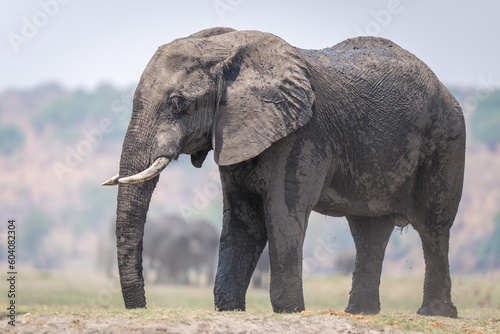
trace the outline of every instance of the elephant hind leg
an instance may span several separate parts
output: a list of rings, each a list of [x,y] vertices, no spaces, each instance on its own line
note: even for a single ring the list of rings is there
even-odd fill
[[[454,220],[456,209],[456,205],[440,201],[439,198],[446,198],[446,194],[436,194],[436,196],[430,196],[437,201],[430,205],[424,216],[417,222],[412,224],[418,232],[421,239],[425,263],[424,297],[422,305],[418,312],[419,315],[457,317],[457,310],[451,300],[451,282],[448,259],[450,230]]]
[[[423,227],[419,227],[418,231],[422,241],[425,263],[424,297],[422,305],[417,313],[421,315],[438,316],[443,316],[455,318],[458,316],[457,310],[451,300],[451,280],[449,272],[448,252],[449,246],[449,229],[430,229]]]
[[[379,289],[382,264],[387,244],[395,225],[394,219],[388,216],[378,217],[365,217],[349,216],[347,217],[356,248],[356,254],[355,269],[353,273],[352,288],[346,312],[354,314],[376,314],[380,312],[380,306]]]
[[[441,147],[441,153],[435,152],[433,156],[421,167],[417,176],[416,201],[419,217],[412,224],[419,234],[422,242],[425,264],[424,296],[422,306],[417,312],[422,315],[457,317],[457,310],[451,300],[451,282],[448,256],[450,231],[456,215],[462,191],[463,175],[463,153],[458,154],[455,152],[464,152],[463,143],[457,142],[449,144],[446,150]]]

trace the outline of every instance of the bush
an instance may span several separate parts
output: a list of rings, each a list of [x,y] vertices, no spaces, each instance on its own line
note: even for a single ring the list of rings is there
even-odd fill
[[[494,229],[493,231],[482,245],[479,251],[479,261],[480,269],[493,269],[500,268],[500,210],[496,215],[494,219]]]
[[[19,251],[22,255],[21,261],[27,262],[29,261],[33,261],[33,265],[37,268],[45,268],[50,266],[47,256],[47,250],[41,248],[42,244],[43,238],[50,230],[53,226],[53,221],[49,215],[43,210],[39,209],[35,209],[19,222],[23,225],[19,225],[19,243],[18,241]]]
[[[78,90],[68,97],[55,99],[48,103],[36,117],[32,120],[34,125],[39,129],[43,129],[46,124],[54,124],[60,126],[64,126],[76,124],[87,118],[100,119],[109,113],[113,102],[121,97],[121,93],[110,86],[106,85],[102,85],[93,91],[89,92],[82,90]]]
[[[473,136],[493,149],[495,148],[497,143],[500,143],[500,91],[496,91],[484,99],[479,101],[475,111],[471,116],[470,123]]]
[[[8,126],[0,128],[0,153],[7,155],[11,154],[15,151],[22,148],[24,145],[25,139],[24,135],[21,130],[14,126]]]

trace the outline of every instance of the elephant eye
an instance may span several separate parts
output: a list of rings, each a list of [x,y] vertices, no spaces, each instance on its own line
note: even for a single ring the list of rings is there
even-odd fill
[[[190,115],[193,111],[195,107],[196,103],[193,103],[181,96],[172,96],[170,99],[170,105],[174,112],[179,113],[186,113]]]
[[[186,99],[180,96],[174,96],[170,98],[171,104],[172,107],[177,111],[182,111],[186,109],[186,104],[187,106]]]

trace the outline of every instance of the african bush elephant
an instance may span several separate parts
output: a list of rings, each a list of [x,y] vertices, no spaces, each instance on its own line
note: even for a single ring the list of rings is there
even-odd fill
[[[461,196],[464,170],[465,130],[464,119],[459,104],[429,68],[412,54],[387,39],[368,37],[352,38],[324,50],[306,50],[295,48],[276,36],[258,31],[237,31],[227,28],[213,28],[174,41],[159,48],[145,69],[135,92],[132,116],[123,144],[119,174],[106,181],[105,185],[119,185],[117,204],[117,246],[122,291],[126,308],[146,307],[141,264],[143,228],[150,200],[161,171],[181,154],[189,154],[194,167],[200,167],[209,151],[214,149],[214,161],[218,163],[223,191],[223,224],[219,248],[219,258],[214,290],[216,310],[245,310],[245,294],[260,253],[268,240],[271,267],[270,297],[274,312],[294,312],[304,310],[302,282],[302,248],[310,210],[332,216],[346,216],[355,242],[357,255],[347,312],[372,314],[380,311],[379,288],[382,263],[387,242],[394,227],[412,224],[421,237],[426,265],[423,302],[418,314],[457,317],[457,312],[451,300],[451,284],[448,259],[449,235]]]
[[[149,220],[145,228],[143,254],[149,261],[149,269],[155,273],[155,283],[190,284],[189,272],[194,271],[199,281],[205,279],[207,283],[213,283],[215,262],[217,253],[218,243],[218,237],[214,227],[209,222],[202,220],[198,220],[187,222],[179,216],[166,216],[159,219]]]
[[[261,289],[266,287],[267,283],[266,279],[269,275],[270,269],[270,265],[268,247],[266,246],[263,250],[259,259],[255,267],[252,277],[252,285],[254,288]],[[266,280],[266,283],[262,282]]]
[[[200,246],[193,249],[191,258],[188,262],[200,277],[203,273],[206,273],[206,283],[210,285],[214,283],[217,254],[219,243],[219,237],[213,226],[208,222],[204,220],[194,220],[189,223],[189,225],[191,232],[191,242]]]

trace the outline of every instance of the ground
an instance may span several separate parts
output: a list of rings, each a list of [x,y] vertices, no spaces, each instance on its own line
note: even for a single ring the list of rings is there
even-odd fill
[[[123,306],[118,280],[114,278],[99,277],[92,273],[36,272],[24,270],[17,289],[15,328],[9,325],[3,298],[0,304],[0,333],[223,333],[385,333],[458,333],[465,334],[500,333],[500,288],[497,277],[453,277],[453,299],[459,311],[459,319],[420,316],[415,313],[421,303],[423,275],[414,276],[382,277],[381,292],[382,312],[375,316],[351,315],[343,312],[348,300],[351,279],[349,275],[344,276],[306,277],[304,281],[304,292],[307,311],[297,314],[276,314],[272,312],[268,289],[250,289],[247,294],[247,312],[213,312],[213,286],[186,286],[146,285],[148,309],[126,310]]]
[[[229,313],[198,313],[191,311],[187,311],[195,317],[189,320],[178,321],[162,317],[157,319],[145,318],[124,314],[114,315],[103,318],[69,314],[64,314],[47,316],[21,317],[17,322],[16,330],[11,329],[6,332],[29,333],[144,333],[263,333],[349,333],[353,334],[360,333],[401,333],[392,329],[385,329],[366,324],[352,324],[348,318],[332,315],[315,315],[311,316],[297,315],[290,315],[275,317],[265,317],[242,313],[237,314]]]
[[[1,333],[135,333],[261,333],[347,333],[354,334],[367,333],[371,334],[384,333],[466,333],[471,334],[500,333],[500,321],[498,310],[485,309],[473,316],[476,311],[466,311],[464,316],[458,319],[453,319],[438,317],[425,317],[407,313],[372,316],[352,315],[339,311],[303,312],[299,314],[276,314],[264,312],[220,312],[190,309],[154,308],[150,310],[126,310],[122,308],[100,309],[86,309],[68,308],[64,311],[35,311],[41,315],[24,314],[16,318],[16,327],[9,326],[4,313],[0,329]]]

